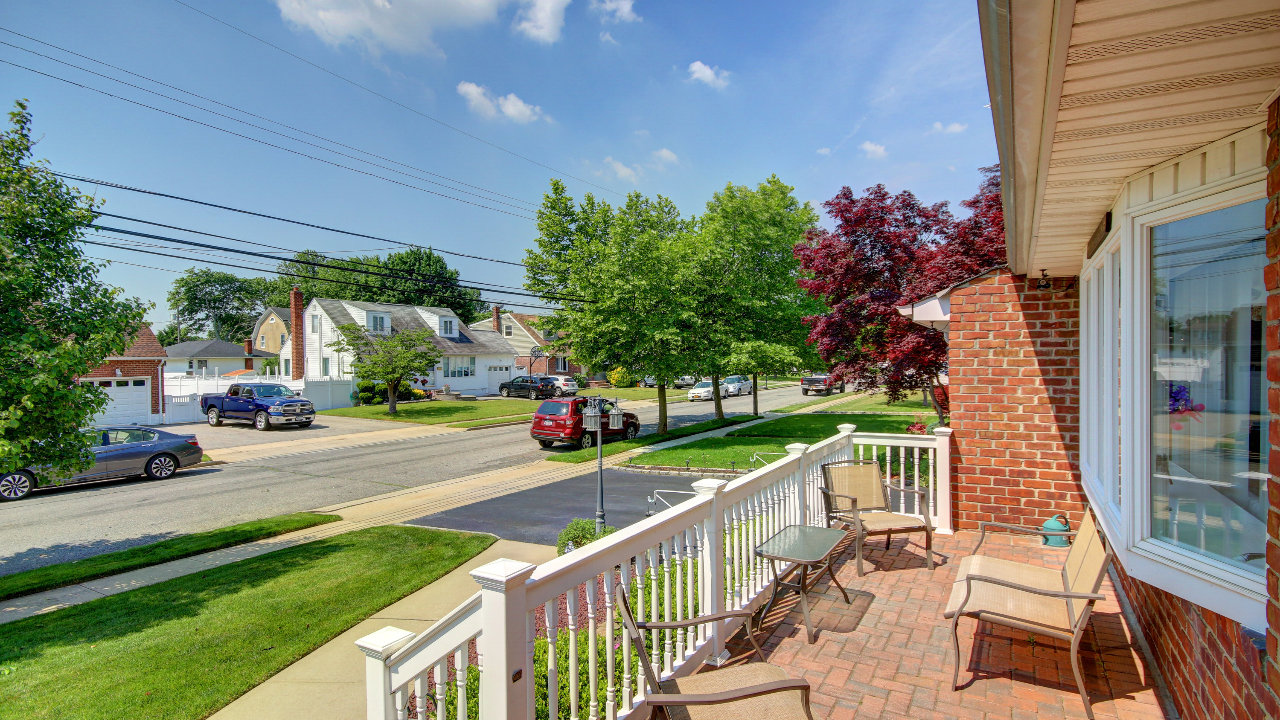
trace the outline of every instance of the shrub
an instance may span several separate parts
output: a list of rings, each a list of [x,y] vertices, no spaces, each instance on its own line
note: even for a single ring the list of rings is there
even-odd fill
[[[616,367],[608,372],[607,376],[611,384],[615,387],[630,387],[635,385],[638,380],[626,368],[620,367]]]
[[[589,383],[589,379],[587,375],[579,373],[572,376],[577,385],[581,388],[587,388]]]
[[[426,396],[425,390],[415,388],[411,390],[412,398],[416,400],[424,399]]]
[[[361,393],[372,393],[374,389],[375,383],[367,380],[361,380],[356,384],[357,390]]]
[[[922,414],[915,414],[914,422],[907,426],[906,431],[909,434],[927,434],[928,431]]]
[[[372,393],[366,392],[359,392],[358,396],[360,404],[365,405],[370,405],[374,404],[374,397]]]
[[[595,529],[595,521],[582,518],[575,518],[569,522],[565,529],[559,534],[556,546],[558,555],[565,554],[568,543],[572,542],[576,549],[595,540],[617,531],[617,527],[605,526],[603,534],[597,535]]]

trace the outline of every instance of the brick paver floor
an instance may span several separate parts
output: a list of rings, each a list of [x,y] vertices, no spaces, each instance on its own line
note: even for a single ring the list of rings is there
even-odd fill
[[[769,661],[810,682],[815,718],[906,719],[946,718],[1023,720],[1087,717],[1071,671],[1068,643],[963,618],[960,622],[961,687],[953,692],[950,621],[941,617],[961,558],[970,553],[977,540],[976,532],[960,532],[953,536],[935,536],[938,566],[930,573],[925,564],[922,536],[896,537],[887,553],[880,537],[868,542],[866,576],[858,579],[851,547],[835,565],[838,580],[850,591],[852,603],[847,605],[826,579],[810,593],[816,641],[809,645],[794,594],[771,611],[760,637]],[[1097,604],[1079,654],[1097,719],[1165,718],[1146,660],[1135,644],[1109,579],[1101,589],[1108,599]],[[1066,550],[1042,547],[1037,537],[988,536],[981,553],[1048,566],[1060,566]],[[752,658],[741,633],[728,644],[736,663]]]

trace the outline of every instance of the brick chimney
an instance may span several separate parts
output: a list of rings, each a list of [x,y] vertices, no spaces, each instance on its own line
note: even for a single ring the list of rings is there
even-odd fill
[[[245,355],[252,355],[253,351],[253,340],[254,339],[250,338],[245,339],[243,344],[244,348]]]
[[[291,379],[298,380],[304,378],[305,366],[304,319],[303,296],[299,288],[295,286],[289,293],[291,326]]]
[[[498,305],[493,305],[492,310],[492,320],[493,330],[496,332],[502,332],[500,318],[501,310]]]

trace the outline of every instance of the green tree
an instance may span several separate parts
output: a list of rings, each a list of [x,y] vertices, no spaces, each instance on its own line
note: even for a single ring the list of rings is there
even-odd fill
[[[429,341],[434,334],[430,329],[400,331],[389,335],[370,333],[357,324],[349,323],[337,327],[340,337],[326,345],[335,351],[351,355],[353,359],[351,365],[357,378],[384,382],[388,389],[388,413],[396,414],[396,392],[402,382],[415,375],[426,375],[432,371],[443,353]]]
[[[750,374],[752,378],[752,391],[753,414],[758,414],[758,375],[762,373],[767,374],[781,374],[799,366],[802,360],[800,355],[788,345],[760,340],[751,340],[734,344],[727,361],[727,370],[739,374]]]
[[[0,406],[0,470],[6,471],[29,466],[48,466],[55,475],[70,474],[91,466],[90,441],[77,430],[88,424],[107,402],[106,393],[92,384],[77,383],[77,378],[103,363],[106,357],[124,355],[149,306],[136,299],[123,298],[119,289],[103,284],[98,277],[99,267],[87,259],[77,242],[95,218],[93,200],[64,184],[41,162],[32,162],[31,117],[23,100],[10,115],[11,127],[0,135],[0,298]]]
[[[266,287],[262,278],[244,278],[231,273],[203,268],[190,268],[175,280],[167,296],[169,305],[186,323],[193,332],[207,333],[209,338],[239,343],[251,335],[255,322],[262,312],[266,297]]]
[[[200,339],[196,333],[188,326],[177,322],[173,322],[168,325],[159,332],[156,336],[161,345],[166,347],[178,343],[193,340]]]

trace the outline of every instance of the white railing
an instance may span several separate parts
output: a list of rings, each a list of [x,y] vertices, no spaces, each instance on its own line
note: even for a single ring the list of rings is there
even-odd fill
[[[811,446],[800,443],[786,446],[789,455],[732,481],[698,480],[694,497],[590,544],[538,566],[502,559],[472,571],[482,591],[419,636],[389,626],[356,642],[366,655],[367,718],[374,720],[417,718],[499,720],[566,717],[614,720],[644,708],[645,683],[638,655],[643,652],[662,677],[688,674],[703,663],[720,664],[727,656],[723,643],[742,626],[742,618],[682,630],[649,630],[645,644],[634,646],[617,621],[614,587],[624,583],[631,612],[642,621],[670,621],[732,609],[753,609],[762,603],[773,579],[767,562],[755,555],[754,548],[788,524],[825,525],[820,489],[822,463],[857,458],[878,460],[894,488],[928,488],[928,508],[894,507],[903,512],[929,511],[938,530],[950,532],[949,428],[930,436],[858,434],[851,425],[840,425],[840,433]]]

